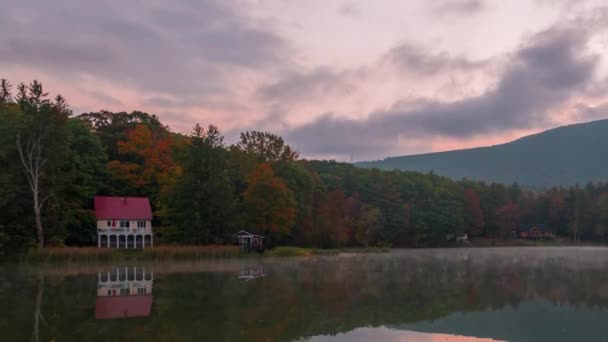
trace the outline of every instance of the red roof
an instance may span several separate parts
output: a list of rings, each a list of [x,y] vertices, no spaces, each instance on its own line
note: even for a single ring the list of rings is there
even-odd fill
[[[125,318],[138,317],[146,317],[150,315],[153,298],[151,295],[143,295],[135,296],[97,297],[95,309],[95,319],[101,319]]]
[[[117,219],[130,220],[152,220],[152,212],[149,199],[145,197],[115,197],[97,196],[94,198],[95,212],[97,220]]]

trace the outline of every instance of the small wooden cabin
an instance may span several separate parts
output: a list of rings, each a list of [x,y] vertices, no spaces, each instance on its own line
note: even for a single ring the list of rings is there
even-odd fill
[[[264,238],[263,236],[250,233],[244,230],[242,230],[233,235],[232,239],[234,244],[238,245],[244,248],[258,250],[264,250]]]
[[[514,231],[514,235],[519,238],[530,239],[554,239],[555,235],[546,225],[542,224],[523,224],[519,225],[518,229]]]

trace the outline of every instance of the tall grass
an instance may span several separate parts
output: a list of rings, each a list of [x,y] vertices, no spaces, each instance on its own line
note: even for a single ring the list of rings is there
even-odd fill
[[[83,263],[98,262],[129,261],[148,260],[187,260],[210,259],[216,259],[237,257],[243,254],[238,246],[215,245],[195,246],[177,246],[167,245],[143,249],[111,249],[91,247],[52,247],[33,250],[27,253],[22,259],[22,261],[31,262],[51,263],[62,262],[85,262]]]
[[[160,245],[152,248],[138,249],[113,249],[90,247],[50,247],[32,250],[22,257],[21,261],[39,263],[84,263],[107,262],[140,261],[185,260],[193,260],[216,259],[235,258],[248,255],[237,246],[229,245],[193,245],[189,246],[175,245]],[[319,255],[336,255],[340,253],[378,253],[389,252],[389,248],[374,247],[360,248],[326,249],[319,249],[288,246],[280,246],[266,251],[263,255],[273,257],[289,257]]]
[[[290,257],[318,255],[337,255],[341,253],[385,253],[390,251],[390,247],[363,247],[341,248],[328,249],[306,248],[291,246],[279,246],[268,251],[263,255],[275,257]]]
[[[144,259],[151,260],[182,259],[188,260],[195,259],[216,259],[237,257],[244,254],[238,246],[228,245],[215,245],[193,246],[178,246],[167,245],[144,249],[142,255]]]
[[[306,248],[289,246],[280,246],[272,249],[264,253],[266,257],[267,256],[276,257],[289,257],[304,256],[308,256],[313,255],[312,250]]]
[[[43,249],[33,249],[24,255],[23,260],[30,262],[85,262],[108,261],[113,261],[116,257],[112,250],[108,249],[100,249],[92,247],[48,247]]]

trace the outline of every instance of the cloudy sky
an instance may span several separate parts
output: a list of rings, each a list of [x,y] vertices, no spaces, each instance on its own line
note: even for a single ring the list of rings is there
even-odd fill
[[[100,110],[123,111],[141,110],[156,114],[174,130],[188,134],[195,123],[218,125],[230,140],[242,130],[267,130],[280,134],[307,158],[326,158],[363,160],[500,143],[551,127],[608,117],[608,7],[603,0],[407,0],[193,0],[157,1],[7,0],[0,3],[0,76],[15,83],[39,79],[52,94],[60,93],[67,97],[75,113]]]

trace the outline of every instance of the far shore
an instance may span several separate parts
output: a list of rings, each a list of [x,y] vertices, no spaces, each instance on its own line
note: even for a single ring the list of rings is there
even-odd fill
[[[432,245],[400,248],[382,247],[350,247],[325,249],[290,246],[277,246],[262,252],[246,251],[237,246],[231,245],[201,245],[197,246],[175,245],[162,245],[144,249],[102,249],[90,246],[80,247],[69,246],[65,247],[49,247],[38,250],[32,250],[23,255],[5,258],[6,260],[27,263],[82,263],[111,262],[167,261],[248,258],[295,257],[306,257],[318,255],[337,255],[341,253],[386,253],[392,250],[401,249],[432,248],[471,248],[504,247],[581,246],[605,246],[604,244],[592,243],[574,243],[568,239],[542,240],[500,239],[478,238],[466,243],[447,242],[437,245]]]

